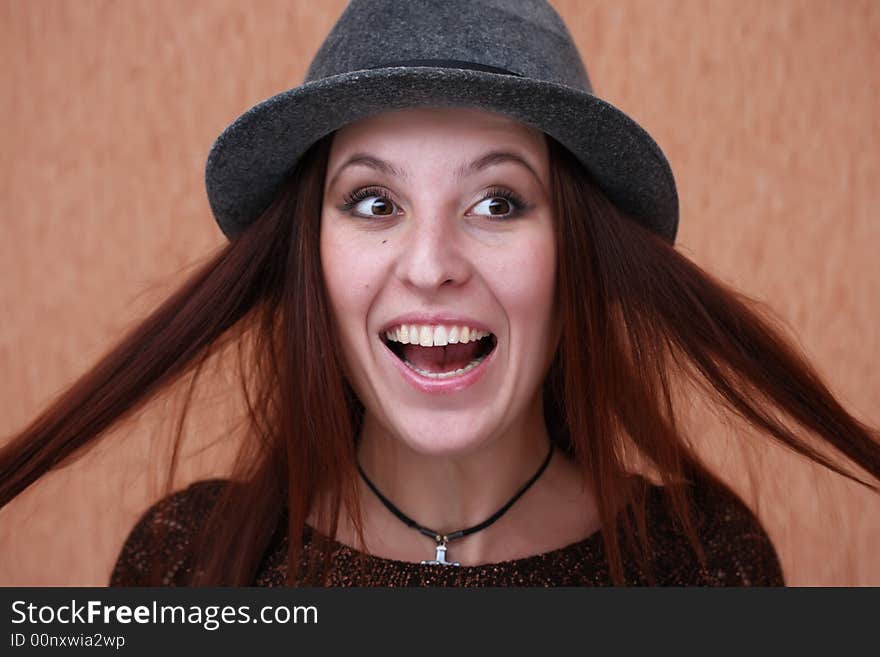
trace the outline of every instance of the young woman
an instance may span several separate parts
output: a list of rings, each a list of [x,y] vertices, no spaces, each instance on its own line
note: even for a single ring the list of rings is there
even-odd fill
[[[251,435],[229,480],[202,481],[153,505],[133,529],[113,570],[113,584],[547,585],[624,584],[783,584],[773,545],[751,512],[693,453],[677,422],[682,397],[702,390],[770,436],[836,471],[856,478],[804,441],[791,425],[819,436],[874,478],[880,477],[878,436],[842,409],[811,369],[746,303],[676,252],[677,195],[665,158],[648,135],[618,110],[590,94],[586,74],[562,21],[545,2],[509,2],[510,12],[476,2],[418,3],[362,0],[349,6],[315,57],[304,85],[263,102],[233,123],[217,141],[208,162],[208,189],[215,215],[231,242],[218,256],[0,454],[0,503],[4,504],[53,466],[91,442],[132,408],[233,340],[250,341],[252,358],[240,372],[249,397]],[[375,30],[372,15],[394,16]]]

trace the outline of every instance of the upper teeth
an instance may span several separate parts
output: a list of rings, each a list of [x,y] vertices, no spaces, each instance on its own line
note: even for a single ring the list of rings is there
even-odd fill
[[[483,331],[468,327],[437,325],[402,325],[391,329],[385,332],[386,339],[406,344],[418,344],[423,347],[442,346],[449,344],[465,343],[479,340],[489,335],[489,332]]]

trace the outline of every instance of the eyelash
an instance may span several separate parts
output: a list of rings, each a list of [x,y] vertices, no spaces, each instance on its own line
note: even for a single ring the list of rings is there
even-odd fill
[[[530,207],[527,202],[510,190],[499,187],[495,187],[488,190],[485,194],[475,205],[488,199],[501,198],[507,201],[514,209],[505,215],[479,215],[495,221],[507,221],[519,215]],[[396,206],[396,204],[390,196],[384,189],[377,187],[366,187],[347,194],[344,199],[342,210],[349,211],[362,200],[373,197],[377,197]],[[394,215],[376,216],[377,219],[389,218]]]

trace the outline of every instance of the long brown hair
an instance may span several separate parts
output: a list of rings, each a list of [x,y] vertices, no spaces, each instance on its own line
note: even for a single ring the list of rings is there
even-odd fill
[[[320,545],[304,572],[302,538],[308,514],[319,493],[330,496],[322,522],[333,539],[342,509],[350,511],[360,532],[354,449],[364,410],[344,378],[319,259],[320,212],[330,135],[311,147],[263,215],[224,247],[54,403],[0,450],[0,507],[6,504],[50,469],[60,467],[173,382],[192,372],[194,383],[207,359],[229,343],[251,356],[239,359],[241,388],[247,406],[248,432],[230,476],[239,483],[226,487],[205,522],[196,545],[193,584],[251,585],[267,547],[284,519],[289,540],[288,584],[302,584],[316,576]],[[724,286],[676,251],[671,244],[622,214],[593,183],[589,174],[569,152],[548,137],[559,259],[557,290],[563,334],[544,387],[546,420],[552,437],[576,462],[596,492],[612,580],[623,582],[622,551],[615,524],[622,519],[633,548],[647,561],[646,480],[630,477],[633,453],[666,485],[668,503],[700,555],[687,486],[677,485],[698,478],[726,487],[699,459],[680,426],[676,398],[681,386],[691,385],[772,438],[832,470],[875,489],[789,427],[789,420],[880,481],[880,436],[844,410],[801,355],[746,297]],[[179,428],[170,467],[175,468],[181,432]],[[634,511],[619,518],[621,507]]]

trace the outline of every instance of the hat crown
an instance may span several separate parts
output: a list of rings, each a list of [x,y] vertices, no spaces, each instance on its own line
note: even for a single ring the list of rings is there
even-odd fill
[[[501,69],[521,76],[560,84],[590,92],[592,88],[581,57],[567,28],[558,14],[547,2],[539,0],[352,0],[321,45],[308,70],[305,81],[309,82],[354,71],[400,65],[404,62],[438,60],[461,62]]]

